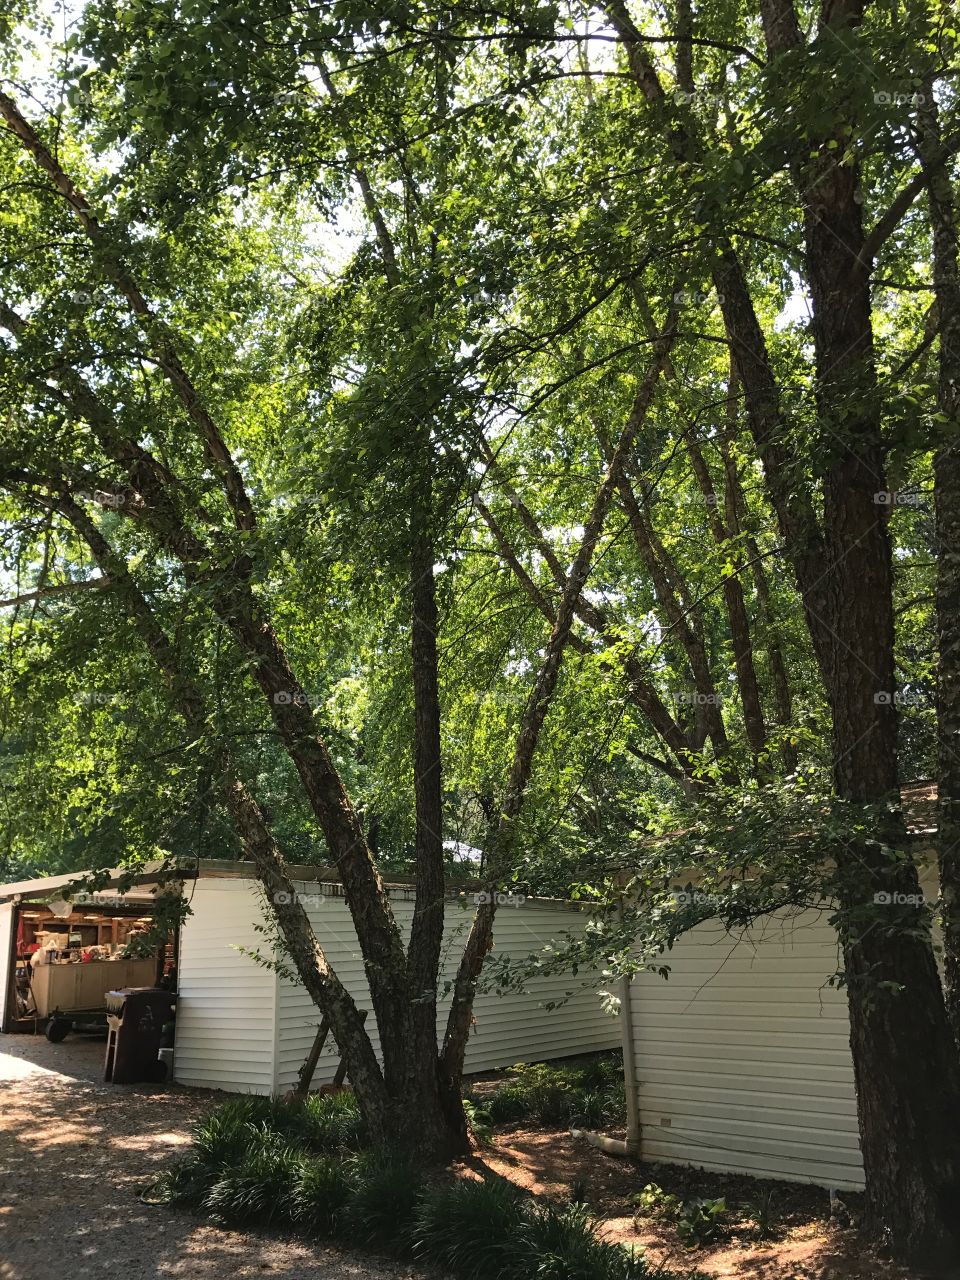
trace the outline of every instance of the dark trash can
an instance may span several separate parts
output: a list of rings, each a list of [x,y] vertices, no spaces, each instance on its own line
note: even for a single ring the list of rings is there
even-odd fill
[[[106,997],[108,1036],[104,1072],[104,1080],[117,1084],[161,1080],[165,1074],[165,1068],[158,1058],[164,1024],[169,1022],[176,999],[175,993],[157,988],[132,988],[107,992]]]

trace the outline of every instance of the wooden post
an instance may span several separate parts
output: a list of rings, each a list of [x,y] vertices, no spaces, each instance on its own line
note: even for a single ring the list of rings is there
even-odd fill
[[[324,1017],[318,1027],[314,1040],[303,1065],[298,1072],[298,1082],[293,1092],[294,1099],[305,1100],[309,1093],[312,1080],[324,1044],[329,1031],[328,1019]],[[332,1084],[333,1089],[342,1089],[346,1076],[347,1068],[345,1058],[341,1055]],[[361,1013],[361,1020],[365,1021],[368,1012],[364,1009]]]
[[[294,1097],[303,1100],[308,1096],[311,1082],[325,1041],[329,1030],[328,1020],[325,1016],[319,1025],[312,1045],[303,1064],[298,1073],[298,1083],[294,1090]]]

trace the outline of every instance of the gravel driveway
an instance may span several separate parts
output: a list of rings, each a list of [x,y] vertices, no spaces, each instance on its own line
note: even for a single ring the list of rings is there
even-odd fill
[[[91,1277],[131,1280],[245,1280],[249,1277],[288,1280],[439,1280],[400,1264],[303,1243],[214,1228],[189,1215],[140,1203],[139,1192],[187,1144],[190,1124],[219,1095],[169,1086],[108,1086],[101,1081],[103,1043],[72,1036],[59,1046],[29,1035],[0,1035],[0,1280],[52,1280]]]

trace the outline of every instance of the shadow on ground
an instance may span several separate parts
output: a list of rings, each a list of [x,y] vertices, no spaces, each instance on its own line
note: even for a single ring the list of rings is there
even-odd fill
[[[0,1280],[41,1280],[121,1277],[128,1280],[235,1280],[267,1276],[282,1280],[377,1280],[404,1276],[427,1280],[427,1274],[385,1260],[349,1254],[311,1244],[215,1228],[169,1208],[144,1204],[138,1196],[188,1143],[190,1124],[222,1095],[162,1085],[113,1086],[102,1083],[103,1042],[72,1036],[59,1045],[51,1045],[42,1036],[0,1036]]]

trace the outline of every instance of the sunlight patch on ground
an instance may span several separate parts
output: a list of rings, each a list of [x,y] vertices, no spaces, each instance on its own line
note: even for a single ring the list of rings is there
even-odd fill
[[[41,1076],[51,1080],[69,1082],[69,1078],[62,1074],[8,1053],[0,1052],[0,1080],[18,1081],[37,1076]]]

